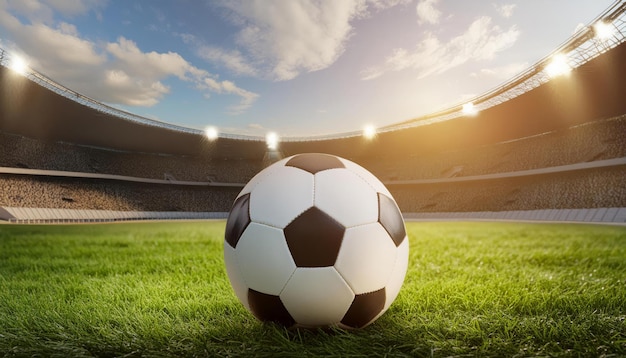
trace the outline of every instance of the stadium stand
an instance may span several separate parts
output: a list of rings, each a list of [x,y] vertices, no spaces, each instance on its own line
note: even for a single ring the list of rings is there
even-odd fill
[[[145,178],[187,181],[246,182],[260,169],[260,161],[248,159],[216,158],[209,156],[197,156],[131,152],[89,147],[61,142],[49,142],[11,134],[4,132],[0,132],[0,153],[4,154],[0,159],[0,167],[7,167],[91,173],[105,173],[109,174]]]
[[[626,198],[626,165],[621,165],[616,167],[598,168],[573,172],[561,172],[518,177],[460,182],[449,182],[413,185],[391,185],[390,190],[404,212],[447,212],[500,211],[520,210],[590,208],[624,206],[624,198]]]
[[[567,129],[501,143],[471,148],[461,151],[433,153],[427,155],[401,154],[388,157],[362,158],[353,158],[384,181],[457,177],[533,169],[622,157],[626,155],[626,116],[620,116],[571,127]],[[87,173],[103,173],[144,178],[202,182],[209,181],[228,183],[245,183],[264,166],[261,161],[246,159],[220,159],[210,157],[121,152],[62,143],[50,143],[0,132],[0,152],[5,154],[0,160],[0,167],[54,170]]]
[[[228,211],[230,205],[241,188],[237,187],[214,187],[140,183],[111,180],[22,175],[1,175],[0,180],[0,201],[4,207],[35,207],[70,209],[157,211],[196,211],[200,212],[209,211]]]
[[[392,180],[441,178],[489,174],[493,173],[508,172],[573,164],[626,156],[626,116],[620,116],[574,126],[566,129],[541,134],[529,137],[456,151],[429,153],[405,153],[401,155],[377,156],[373,158],[359,158],[355,160],[385,181]]]
[[[474,117],[456,117],[450,120],[422,125],[419,119],[382,132],[373,140],[352,136],[284,141],[279,147],[283,156],[309,152],[329,153],[353,160],[371,171],[386,183],[406,217],[423,218],[470,217],[517,220],[606,221],[625,222],[626,192],[626,100],[626,41],[621,43],[575,68],[568,77],[554,79],[480,112]],[[17,76],[6,67],[0,67],[0,220],[15,222],[47,222],[85,220],[173,219],[223,217],[243,185],[268,163],[269,156],[263,140],[225,135],[211,142],[199,132],[118,114],[99,107],[80,95],[63,88],[39,73],[35,79]],[[28,105],[23,98],[38,102],[37,106]]]

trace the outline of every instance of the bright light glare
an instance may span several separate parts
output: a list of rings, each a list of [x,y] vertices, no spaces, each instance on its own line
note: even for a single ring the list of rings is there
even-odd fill
[[[594,31],[596,35],[597,38],[604,41],[612,37],[615,31],[615,28],[610,24],[600,21],[593,25]]]
[[[462,107],[462,112],[466,115],[471,116],[476,115],[478,111],[477,109],[472,102],[467,102],[469,103],[465,103]]]
[[[545,68],[547,75],[552,78],[563,75],[566,75],[570,73],[572,69],[569,65],[567,61],[567,56],[560,54],[553,56],[551,63]]]
[[[268,149],[272,150],[276,150],[278,148],[279,138],[277,133],[273,132],[269,132],[266,136],[266,142]]]
[[[205,135],[207,138],[208,139],[212,141],[218,138],[219,133],[218,132],[217,128],[213,127],[206,127],[205,130]]]
[[[367,139],[372,139],[377,135],[377,131],[375,127],[372,125],[366,125],[363,130],[363,136]]]
[[[12,55],[11,60],[9,64],[9,68],[21,75],[25,75],[27,71],[28,67],[28,65],[25,60],[21,57],[16,55]]]

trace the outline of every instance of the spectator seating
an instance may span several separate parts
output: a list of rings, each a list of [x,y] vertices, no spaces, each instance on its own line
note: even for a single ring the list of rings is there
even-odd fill
[[[516,140],[470,148],[464,151],[445,151],[424,154],[408,152],[369,157],[351,158],[371,171],[388,184],[402,211],[409,213],[522,211],[527,210],[609,208],[626,206],[626,166],[622,165],[569,172],[479,180],[451,181],[446,179],[505,173],[626,157],[626,115],[570,127],[569,129]],[[31,175],[0,174],[0,207],[147,212],[228,212],[241,186],[176,185],[130,182],[119,180]],[[0,166],[7,167],[111,174],[150,179],[226,183],[245,183],[264,166],[261,160],[172,155],[114,151],[65,143],[51,143],[0,132]],[[428,179],[428,183],[400,184],[403,180],[418,180]]]

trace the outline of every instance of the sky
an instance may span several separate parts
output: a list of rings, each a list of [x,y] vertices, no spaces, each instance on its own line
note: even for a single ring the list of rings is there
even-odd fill
[[[263,136],[272,130],[282,137],[316,136],[360,130],[366,125],[379,127],[408,120],[461,103],[498,86],[546,56],[615,1],[611,0],[413,0],[0,0],[0,48],[25,59],[29,67],[75,91],[114,107],[156,120],[197,129],[213,126],[221,133]]]

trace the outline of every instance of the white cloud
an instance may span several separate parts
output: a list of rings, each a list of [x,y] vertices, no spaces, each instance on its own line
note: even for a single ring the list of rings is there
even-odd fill
[[[503,5],[498,4],[494,4],[494,6],[499,14],[505,18],[510,18],[513,14],[513,12],[516,6],[516,4],[501,4]]]
[[[240,88],[230,81],[221,81],[223,92],[237,95],[242,98],[242,99],[238,105],[234,106],[230,109],[232,114],[237,114],[241,113],[251,106],[256,100],[260,96],[257,94]]]
[[[473,22],[463,34],[442,43],[433,33],[426,33],[424,39],[416,45],[415,50],[411,51],[401,48],[395,49],[391,55],[387,57],[382,65],[367,68],[360,73],[363,80],[369,80],[379,77],[388,72],[400,71],[409,69],[415,71],[418,78],[422,78],[431,75],[440,74],[469,61],[490,60],[499,52],[511,47],[517,40],[520,31],[514,26],[504,32],[499,26],[493,25],[490,17],[481,17]]]
[[[371,16],[372,12],[381,11],[397,5],[406,4],[412,0],[343,0],[339,1],[281,0],[219,0],[218,4],[227,11],[224,18],[239,28],[235,35],[235,49],[228,49],[204,44],[195,36],[187,34],[179,35],[186,43],[194,46],[198,56],[214,64],[227,68],[236,74],[270,79],[278,81],[290,80],[304,73],[322,70],[332,65],[345,51],[346,44],[353,34],[352,20]]]
[[[361,0],[351,0],[312,2],[302,0],[292,1],[273,0],[255,1],[231,0],[221,2],[221,5],[232,12],[229,19],[241,28],[235,39],[237,45],[241,47],[249,61],[240,61],[245,64],[253,64],[261,74],[276,80],[286,80],[293,79],[301,73],[320,70],[332,65],[344,51],[346,42],[352,33],[351,21],[365,10],[365,2]],[[215,52],[215,57],[218,61],[223,62],[220,58],[226,51]]]
[[[137,47],[136,43],[121,36],[116,43],[107,43],[106,50],[115,57],[122,66],[136,76],[143,77],[154,77],[158,78],[173,75],[181,79],[186,80],[186,74],[192,66],[183,58],[179,54],[171,52],[166,53],[148,52],[143,52]]]
[[[117,103],[135,106],[144,106],[148,107],[157,104],[162,97],[170,91],[170,88],[159,81],[145,81],[141,79],[130,77],[127,73],[122,70],[109,70],[105,72],[104,81],[105,88],[103,88],[99,98],[107,98],[107,102]]]
[[[423,24],[423,23],[432,24],[438,24],[441,16],[441,11],[435,8],[435,6],[439,0],[420,0],[416,6],[416,10],[418,18],[418,23]]]
[[[408,3],[412,2],[412,0],[367,0],[367,4],[366,4],[368,8],[373,8],[376,10],[382,10],[399,5],[407,4]],[[367,12],[367,9],[364,9],[364,12]]]
[[[75,37],[79,37],[78,32],[75,26],[71,24],[63,22],[61,22],[58,27],[59,32],[68,35]]]
[[[206,45],[205,43],[193,34],[184,33],[175,35],[181,38],[183,42],[195,49],[196,55],[201,58],[212,63],[225,67],[232,71],[238,75],[243,75],[254,76],[258,75],[258,71],[248,61],[240,51],[236,50],[225,50],[218,47]]]
[[[175,76],[181,80],[195,83],[195,88],[213,93],[234,95],[240,98],[239,103],[228,109],[230,114],[240,114],[250,107],[258,98],[258,94],[242,89],[232,82],[226,80],[220,81],[206,71],[193,66],[178,54],[173,52],[163,53],[141,51],[134,42],[122,37],[116,42],[107,44],[105,49],[117,59],[111,64],[118,68],[118,72],[109,72],[110,78],[109,84],[128,89],[123,98],[128,98],[127,104],[140,105],[153,105],[164,95],[170,92],[170,88],[160,81],[170,76]],[[130,89],[139,90],[136,96],[132,95]],[[130,73],[129,79],[119,75]],[[209,97],[208,92],[205,97]]]
[[[65,16],[70,17],[84,14],[90,11],[94,11],[98,12],[105,4],[107,0],[4,0],[0,2],[0,8],[12,11],[27,18],[32,22],[42,22],[48,24],[52,24],[54,17],[54,13],[57,12]]]
[[[73,16],[85,14],[89,11],[94,10],[98,10],[106,4],[106,0],[43,0],[43,2],[47,3],[50,7],[66,16]]]
[[[34,0],[25,0],[19,10],[6,2],[12,0],[0,0],[0,26],[10,33],[16,45],[14,49],[27,54],[31,67],[38,70],[67,87],[85,95],[107,103],[137,106],[153,106],[172,90],[163,81],[170,77],[193,83],[195,88],[213,93],[238,96],[239,102],[229,109],[230,113],[241,113],[251,106],[258,97],[255,93],[240,88],[230,81],[216,81],[211,74],[204,70],[193,66],[180,55],[174,52],[163,53],[142,51],[134,41],[121,37],[116,42],[98,43],[82,38],[74,25],[61,21],[54,27],[31,19],[32,24],[24,24],[11,11],[19,13],[27,8],[40,9],[51,6],[57,11],[64,11],[68,14],[78,14],[88,10],[78,5],[97,4],[95,0],[50,1],[46,3]],[[204,85],[208,81],[215,81],[215,85],[211,86]]]
[[[51,70],[65,68],[64,72],[73,67],[81,68],[85,66],[97,66],[105,62],[106,58],[102,53],[98,52],[94,43],[88,41],[76,36],[76,30],[74,26],[66,23],[60,23],[57,29],[52,28],[41,23],[30,25],[22,24],[17,18],[6,12],[0,10],[0,25],[10,32],[20,45],[21,49],[36,61],[40,62],[50,64]]]
[[[27,18],[43,22],[50,23],[53,18],[53,12],[50,7],[38,0],[2,0],[0,3],[0,9],[3,11],[11,11]]]
[[[197,44],[197,38],[193,34],[185,33],[175,33],[176,36],[180,37],[183,41],[185,43],[189,45],[193,45]]]
[[[206,77],[197,83],[197,88],[205,90],[206,89],[219,94],[233,94],[241,97],[240,102],[229,109],[229,113],[234,115],[243,113],[246,110],[258,99],[259,95],[255,93],[240,88],[230,81],[219,81],[213,78]]]
[[[256,76],[258,71],[250,64],[240,51],[234,50],[229,51],[217,47],[202,45],[204,46],[199,46],[196,52],[199,57],[211,62],[216,63],[227,68],[235,73],[235,74],[240,75]]]

